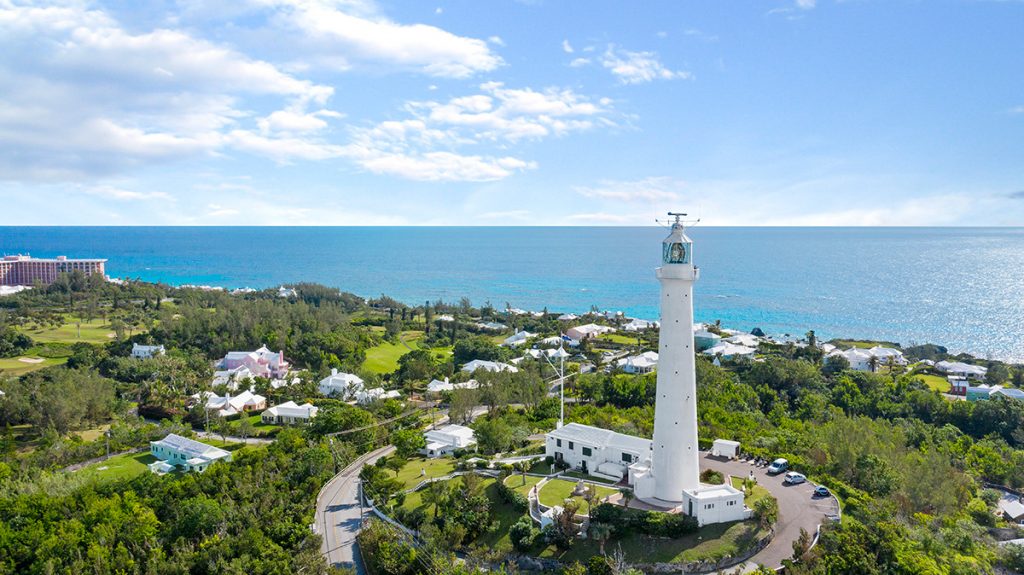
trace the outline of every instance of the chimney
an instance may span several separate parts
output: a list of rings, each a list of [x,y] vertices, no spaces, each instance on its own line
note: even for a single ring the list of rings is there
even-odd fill
[[[331,371],[331,375],[333,376],[337,375],[338,371],[337,368],[332,368]]]

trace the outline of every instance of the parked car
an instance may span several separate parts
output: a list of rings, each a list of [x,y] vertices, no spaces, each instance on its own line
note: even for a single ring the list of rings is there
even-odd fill
[[[828,488],[824,486],[817,486],[814,491],[814,496],[821,497],[827,497],[832,496]]]
[[[771,463],[766,470],[768,474],[772,475],[776,475],[785,471],[788,469],[789,465],[787,460],[783,458],[778,458]]]
[[[800,473],[796,472],[787,472],[784,478],[784,483],[794,485],[804,483],[806,480],[806,476]]]

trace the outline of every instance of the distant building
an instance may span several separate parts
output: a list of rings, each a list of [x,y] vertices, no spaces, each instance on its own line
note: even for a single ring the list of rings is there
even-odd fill
[[[229,371],[245,366],[254,377],[261,377],[269,379],[284,378],[288,372],[291,365],[284,359],[283,352],[273,352],[264,346],[252,352],[238,351],[230,351],[216,366],[222,370]]]
[[[578,315],[571,313],[566,313],[557,317],[557,321],[574,321],[580,318]]]
[[[269,408],[261,414],[261,422],[271,424],[288,424],[288,425],[309,423],[318,413],[318,408],[309,403],[298,405],[293,401],[289,401]]]
[[[987,368],[979,366],[960,362],[940,361],[934,364],[935,369],[942,373],[949,375],[953,375],[969,379],[979,380],[984,379],[987,373]]]
[[[701,352],[707,356],[720,357],[723,359],[734,359],[740,357],[753,357],[758,349],[741,345],[736,345],[724,341]]]
[[[297,291],[293,288],[289,288],[282,286],[278,288],[278,297],[285,298],[293,298],[298,296]]]
[[[237,391],[239,387],[243,384],[247,387],[251,385],[252,381],[256,376],[251,372],[247,366],[242,365],[232,369],[215,371],[211,384],[214,387],[225,386],[232,392]]]
[[[519,371],[517,368],[509,364],[491,361],[475,359],[465,364],[460,370],[467,373],[472,373],[479,369],[481,369],[492,372],[502,372],[506,371],[514,373]]]
[[[0,258],[0,285],[15,286],[31,286],[37,282],[49,284],[55,281],[61,274],[79,271],[88,276],[96,274],[105,278],[105,267],[106,259],[69,259],[65,256],[59,256],[53,259],[47,259],[33,258],[28,255],[11,255]]]
[[[699,329],[694,332],[694,341],[697,351],[703,351],[718,345],[721,340],[721,336],[703,329]]]
[[[451,424],[435,430],[428,430],[423,434],[427,445],[419,451],[430,458],[449,454],[458,449],[464,449],[476,443],[475,435],[472,429],[467,427]]]
[[[627,323],[622,326],[622,331],[633,332],[642,331],[648,329],[655,329],[659,327],[659,322],[655,321],[651,321],[633,318]]]
[[[331,374],[319,382],[318,388],[321,394],[325,396],[334,397],[347,401],[355,397],[357,393],[363,391],[364,387],[364,382],[361,378],[354,374],[340,372],[336,369],[332,368]]]
[[[215,416],[225,417],[251,411],[258,411],[266,409],[266,398],[247,390],[233,396],[229,394],[220,397],[211,392],[193,395],[193,399],[201,402],[205,400],[205,409]]]
[[[518,346],[524,344],[529,339],[537,335],[524,330],[518,332],[507,338],[503,341],[503,345],[510,346]]]
[[[209,465],[218,460],[232,461],[232,454],[225,450],[197,441],[174,434],[170,434],[163,439],[151,442],[151,454],[159,460],[149,466],[151,471],[158,473],[164,473],[175,468],[181,468],[184,472],[192,471],[201,472],[206,470]]]
[[[435,394],[458,389],[476,389],[478,386],[478,382],[472,379],[465,382],[457,383],[450,382],[448,377],[445,377],[444,381],[435,379],[430,382],[427,386],[427,392]]]
[[[613,327],[605,326],[591,323],[566,329],[566,335],[572,339],[581,342],[587,339],[606,333],[611,333],[616,331]]]
[[[656,370],[658,362],[658,352],[648,351],[640,354],[631,356],[617,360],[616,364],[626,373],[635,374],[643,374],[650,373]]]
[[[163,345],[157,345],[153,346],[134,344],[130,355],[134,358],[141,359],[147,359],[164,355],[166,351]]]
[[[1020,400],[1024,400],[1024,390],[1005,387],[1001,385],[990,385],[983,384],[976,387],[968,387],[965,394],[968,401],[986,400],[998,396],[1007,397]]]
[[[372,388],[367,390],[356,392],[356,400],[359,405],[367,405],[379,400],[393,399],[397,399],[401,397],[401,393],[397,390],[386,390],[382,388]]]

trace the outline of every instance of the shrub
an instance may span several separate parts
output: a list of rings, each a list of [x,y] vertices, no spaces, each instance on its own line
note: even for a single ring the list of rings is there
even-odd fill
[[[593,508],[590,513],[592,522],[609,524],[618,527],[621,523],[625,514],[624,509],[618,506],[607,503],[601,503]]]
[[[549,455],[544,458],[545,463],[549,465],[553,465],[554,463],[554,457],[550,455]]]
[[[527,497],[504,484],[504,482],[499,480],[497,484],[499,496],[503,502],[511,504],[516,509],[520,511],[526,511],[529,507],[529,503]]]
[[[719,485],[724,484],[725,480],[723,475],[721,472],[711,469],[705,469],[700,476],[701,481],[708,484]]]
[[[511,542],[514,548],[519,551],[526,551],[532,547],[540,533],[538,529],[534,528],[532,520],[527,516],[523,516],[511,527],[509,533]]]
[[[626,522],[630,527],[637,531],[648,535],[673,538],[677,538],[698,531],[698,525],[696,519],[687,515],[644,511],[628,518]]]

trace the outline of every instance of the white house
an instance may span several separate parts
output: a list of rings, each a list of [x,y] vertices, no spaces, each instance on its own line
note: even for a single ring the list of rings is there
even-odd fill
[[[696,329],[694,332],[694,338],[695,346],[698,351],[706,350],[719,344],[722,339],[720,335],[701,329]]]
[[[1002,396],[1021,400],[1024,399],[1024,390],[1012,388],[1008,388],[1001,385],[992,385],[982,384],[976,387],[968,387],[965,394],[968,401],[973,401],[990,399],[997,396]]]
[[[658,352],[648,351],[640,354],[619,359],[616,363],[624,372],[634,374],[644,374],[652,372],[657,368],[658,358]]]
[[[345,401],[352,399],[356,394],[364,389],[364,381],[356,375],[347,373],[340,372],[336,369],[332,368],[331,374],[320,381],[318,387],[321,394],[325,396],[333,397],[337,397]]]
[[[643,460],[649,460],[652,444],[650,440],[618,433],[608,430],[576,423],[570,423],[545,434],[545,454],[565,463],[571,468],[594,475],[618,481],[628,476],[630,466]]]
[[[266,398],[247,390],[235,396],[228,394],[222,397],[208,391],[204,395],[196,394],[191,398],[200,402],[205,396],[205,409],[215,415],[222,417],[233,415],[249,411],[256,411],[266,409]]]
[[[441,322],[451,322],[455,321],[455,320],[454,316],[447,314],[443,314],[436,317],[436,321]]]
[[[261,414],[261,422],[271,424],[303,424],[307,423],[316,416],[319,408],[309,403],[298,405],[293,401],[289,401],[269,408]]]
[[[615,331],[615,329],[611,327],[591,323],[570,328],[566,331],[566,335],[572,339],[581,342],[588,338],[597,336],[606,333],[611,333]]]
[[[852,370],[861,371],[871,371],[871,366],[872,356],[865,350],[858,348],[851,348],[847,350],[842,350],[836,349],[829,353],[827,357],[841,357],[847,360]]]
[[[492,322],[477,322],[476,325],[479,328],[484,330],[497,331],[503,330],[508,327],[501,323],[490,321]]]
[[[297,291],[293,288],[289,288],[282,286],[278,288],[278,297],[284,298],[288,298],[297,297]]]
[[[503,341],[503,345],[510,346],[518,346],[524,344],[529,339],[537,335],[524,330],[518,332],[507,338]]]
[[[633,332],[642,331],[648,329],[655,329],[659,327],[659,322],[633,318],[630,321],[622,326],[622,331]]]
[[[379,387],[356,392],[356,400],[359,405],[367,405],[375,401],[389,399],[396,399],[401,397],[399,390],[391,390],[387,391]]]
[[[714,456],[730,459],[734,459],[738,456],[740,443],[737,441],[722,439],[715,439],[712,446],[711,453]]]
[[[970,379],[983,379],[987,373],[987,368],[980,366],[973,365],[960,362],[940,361],[935,364],[935,368],[942,373],[949,375],[955,375]]]
[[[217,367],[222,370],[232,370],[244,365],[255,377],[274,378],[284,378],[287,374],[291,365],[284,359],[283,352],[272,352],[266,346],[251,352],[237,351],[228,352],[226,356],[218,362]]]
[[[229,391],[237,391],[240,384],[244,384],[248,385],[257,377],[244,364],[231,369],[221,370],[215,371],[211,384],[215,387],[223,385],[228,387]]]
[[[739,333],[741,334],[732,335],[721,340],[724,342],[753,348],[757,348],[761,342],[761,338],[758,337],[751,334]]]
[[[456,383],[451,383],[447,376],[443,381],[435,379],[430,382],[427,387],[427,393],[439,393],[447,391],[452,391],[456,389],[476,389],[478,386],[478,382],[472,379],[466,382]]]
[[[757,352],[756,348],[741,345],[737,345],[723,341],[703,351],[704,355],[715,356],[719,356],[724,359],[733,359],[739,357],[752,357]]]
[[[682,511],[695,518],[700,526],[715,523],[738,521],[752,517],[753,511],[744,505],[744,492],[727,483],[720,485],[711,485],[701,484],[697,489],[684,489]]]
[[[138,359],[147,359],[158,356],[164,355],[166,351],[164,345],[157,345],[153,346],[145,345],[140,345],[136,343],[133,346],[131,353],[131,357]]]
[[[464,449],[476,443],[475,435],[472,429],[460,425],[450,424],[435,430],[428,430],[423,434],[427,445],[419,451],[430,458],[449,454],[458,449]]]
[[[225,450],[197,441],[174,434],[170,434],[163,439],[151,442],[151,454],[160,461],[149,465],[151,472],[166,472],[171,466],[180,468],[185,471],[193,471],[202,472],[212,463],[219,460],[232,461],[232,454]]]
[[[557,317],[557,321],[574,321],[580,318],[578,315],[571,313],[566,313]]]
[[[868,352],[872,357],[876,358],[878,366],[887,366],[891,363],[895,365],[905,366],[909,363],[904,357],[902,351],[894,348],[889,348],[880,346],[876,346],[869,349]]]
[[[472,373],[479,369],[483,369],[492,372],[501,372],[506,371],[514,373],[519,371],[516,367],[505,363],[475,359],[466,363],[460,370],[467,373]]]

